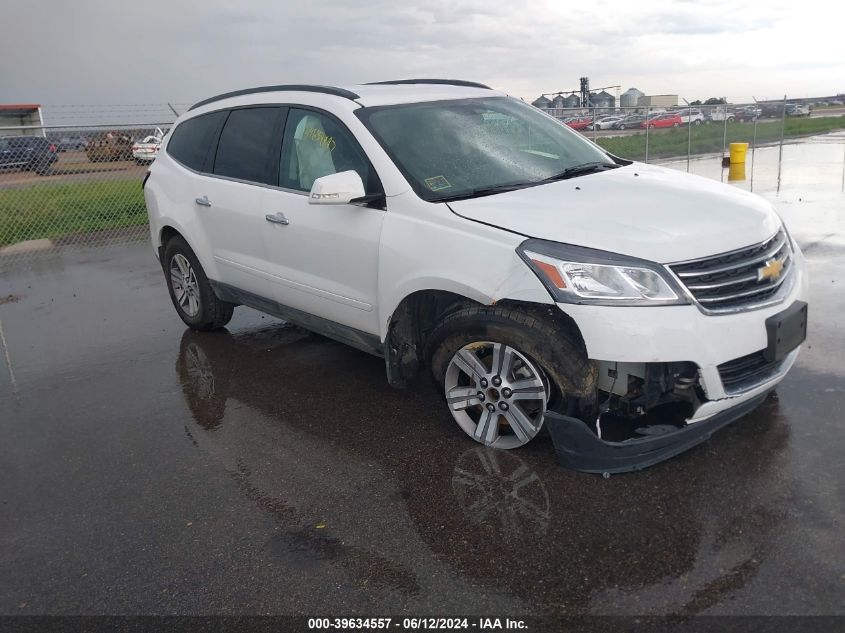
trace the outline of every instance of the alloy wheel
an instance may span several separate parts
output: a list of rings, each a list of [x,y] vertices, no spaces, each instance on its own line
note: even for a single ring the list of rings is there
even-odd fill
[[[454,419],[467,434],[480,443],[497,448],[510,449],[522,446],[535,437],[542,426],[547,405],[548,391],[543,373],[531,360],[517,350],[502,343],[483,341],[467,344],[456,352],[447,367],[444,384],[447,402]]]
[[[189,317],[195,317],[200,311],[200,292],[195,273],[190,263],[184,255],[177,253],[172,257],[170,265],[170,281],[176,301],[182,311]]]

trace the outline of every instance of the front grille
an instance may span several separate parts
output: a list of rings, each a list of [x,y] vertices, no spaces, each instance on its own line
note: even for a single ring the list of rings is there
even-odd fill
[[[782,228],[775,236],[758,245],[706,258],[670,265],[671,270],[676,274],[698,302],[707,312],[722,312],[747,309],[768,303],[775,297],[784,282],[792,273],[792,251],[785,233]],[[771,262],[780,262],[782,266],[779,276],[774,279],[768,278],[760,280],[759,275],[762,268]]]
[[[725,392],[729,394],[745,391],[765,382],[778,373],[782,361],[767,361],[762,350],[727,362],[717,366]]]

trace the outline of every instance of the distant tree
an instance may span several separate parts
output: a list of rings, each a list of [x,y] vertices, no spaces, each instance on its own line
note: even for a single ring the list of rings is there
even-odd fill
[[[725,104],[726,102],[724,98],[718,98],[712,97],[707,99],[704,103],[704,105],[716,105]]]
[[[702,101],[700,100],[695,100],[688,105],[697,106],[698,106],[702,105]]]

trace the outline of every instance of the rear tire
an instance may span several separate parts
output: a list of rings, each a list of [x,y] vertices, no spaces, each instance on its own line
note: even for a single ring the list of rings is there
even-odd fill
[[[194,330],[203,331],[215,330],[224,327],[232,318],[235,305],[221,300],[217,298],[201,265],[195,254],[182,237],[174,236],[168,241],[165,249],[163,265],[168,290],[175,309],[184,323]]]
[[[543,425],[545,412],[551,410],[565,412],[573,399],[594,397],[597,377],[595,365],[587,359],[586,351],[579,334],[545,316],[542,308],[535,310],[505,306],[471,306],[450,314],[437,326],[430,336],[427,355],[433,378],[446,396],[447,404],[457,424],[473,439],[488,446],[507,449],[522,446],[535,437]]]

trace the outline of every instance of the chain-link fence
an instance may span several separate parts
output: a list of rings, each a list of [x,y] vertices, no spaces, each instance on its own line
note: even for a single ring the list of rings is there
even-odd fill
[[[147,236],[147,216],[141,186],[143,177],[171,123],[125,125],[0,128],[0,263],[73,244],[102,245],[116,240],[139,239]]]
[[[117,241],[147,238],[147,218],[141,186],[143,176],[177,114],[177,108],[170,106],[93,106],[82,109],[54,107],[50,118],[57,123],[46,127],[0,127],[0,268],[13,265],[35,254],[60,251],[65,245],[101,245]],[[755,157],[759,148],[778,146],[777,177],[780,186],[784,144],[792,139],[845,129],[845,107],[811,109],[785,100],[780,102],[621,108],[551,108],[546,111],[617,156],[645,162],[672,161],[674,167],[732,182],[745,181],[754,189]],[[746,160],[721,168],[721,158],[727,158],[731,143],[747,143]],[[845,151],[841,159],[835,159],[835,168],[841,168],[845,188]],[[154,114],[156,123],[139,123]],[[122,123],[100,124],[96,121],[122,121]],[[844,135],[831,142],[845,143]],[[714,160],[702,162],[702,155]]]

